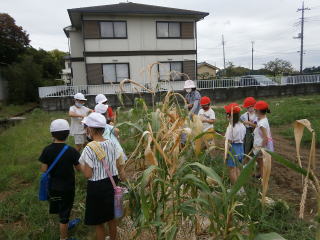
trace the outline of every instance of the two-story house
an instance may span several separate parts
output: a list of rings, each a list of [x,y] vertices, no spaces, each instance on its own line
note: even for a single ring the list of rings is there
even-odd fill
[[[169,72],[173,71],[186,73],[192,79],[196,79],[197,65],[197,22],[205,17],[209,13],[148,5],[129,2],[116,4],[91,7],[68,9],[68,13],[71,21],[71,26],[65,27],[64,31],[68,37],[72,72],[72,85],[90,85],[117,84],[122,80],[128,78],[145,85],[154,86],[159,82],[170,79],[174,81],[182,81],[186,78]],[[152,68],[152,72],[148,73],[148,67],[157,62],[161,63]]]

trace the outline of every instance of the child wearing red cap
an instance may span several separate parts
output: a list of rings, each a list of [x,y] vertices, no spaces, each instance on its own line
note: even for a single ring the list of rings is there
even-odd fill
[[[254,140],[253,136],[253,132],[256,126],[257,121],[257,117],[255,113],[254,106],[256,104],[256,100],[252,97],[248,97],[244,100],[243,107],[247,109],[247,112],[241,115],[240,120],[242,121],[246,128],[246,134],[244,140],[244,152],[247,156],[249,154],[253,147],[253,140]]]
[[[257,160],[259,167],[260,172],[260,176],[257,177],[259,177],[263,176],[263,160],[260,153],[261,148],[265,148],[270,151],[273,151],[273,144],[270,127],[266,114],[270,112],[268,103],[264,101],[259,101],[255,104],[254,108],[258,119],[257,125],[254,131],[254,136],[253,153],[257,156]]]
[[[232,103],[224,107],[229,121],[229,124],[227,128],[225,136],[228,141],[231,145],[229,152],[232,154],[228,154],[227,163],[228,168],[229,166],[229,171],[231,183],[234,184],[239,176],[240,174],[240,168],[238,167],[239,163],[242,163],[244,153],[243,142],[245,136],[246,130],[245,126],[240,121],[240,113],[241,109],[237,103]]]
[[[213,131],[214,127],[215,117],[215,113],[210,106],[211,101],[209,97],[203,96],[200,101],[201,108],[198,114],[203,124],[203,130],[204,132],[212,129]]]

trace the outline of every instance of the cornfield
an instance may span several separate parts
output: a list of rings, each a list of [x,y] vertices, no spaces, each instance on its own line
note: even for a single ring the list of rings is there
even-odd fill
[[[249,162],[242,168],[240,176],[235,184],[231,186],[223,172],[214,169],[215,161],[223,161],[223,155],[227,156],[228,144],[224,144],[224,137],[216,133],[202,133],[202,123],[198,116],[190,116],[185,108],[181,106],[187,102],[182,95],[169,91],[161,103],[153,103],[152,109],[148,107],[142,99],[136,99],[136,108],[140,110],[141,118],[136,123],[128,122],[123,122],[117,126],[128,125],[135,131],[136,145],[126,164],[126,169],[134,169],[134,174],[127,184],[129,191],[127,205],[127,214],[133,222],[135,231],[132,232],[132,238],[171,239],[193,239],[204,234],[211,239],[271,239],[281,239],[278,234],[260,235],[251,230],[252,226],[259,223],[250,221],[250,217],[243,216],[239,210],[243,204],[244,195],[238,193],[241,188],[250,188],[250,180],[256,166],[255,157],[249,158]],[[264,166],[260,199],[262,208],[267,207],[268,203],[267,193],[272,161],[271,157],[279,163],[296,171],[304,176],[303,180],[304,186],[301,203],[300,217],[303,217],[303,209],[309,183],[315,189],[320,205],[320,188],[319,181],[314,173],[315,166],[314,147],[314,141],[311,148],[308,169],[303,169],[299,160],[299,142],[304,126],[313,131],[307,120],[296,121],[295,130],[297,147],[298,165],[274,153],[262,151]],[[131,80],[123,80],[126,82],[130,82],[138,87],[146,88]],[[185,137],[187,141],[181,145],[181,137]],[[316,239],[320,240],[319,226]],[[154,94],[154,90],[146,89],[149,93]],[[213,137],[216,141],[207,141]],[[318,206],[318,218],[320,212]]]

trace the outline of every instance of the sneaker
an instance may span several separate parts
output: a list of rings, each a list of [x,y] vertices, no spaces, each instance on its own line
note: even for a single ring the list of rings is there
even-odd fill
[[[74,219],[70,221],[69,220],[68,226],[68,230],[70,230],[74,228],[77,224],[79,224],[80,221],[82,221],[78,218],[76,218]]]

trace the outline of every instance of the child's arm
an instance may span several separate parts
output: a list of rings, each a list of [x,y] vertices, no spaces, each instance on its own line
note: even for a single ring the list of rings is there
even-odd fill
[[[126,176],[124,169],[123,159],[122,154],[116,161],[117,168],[119,173],[120,179],[123,181],[127,181]]]
[[[74,167],[79,173],[81,170],[81,164],[77,164],[79,165],[75,165]]]
[[[82,117],[80,118],[85,117],[79,114],[77,114],[71,111],[69,111],[69,116],[72,117]]]
[[[267,132],[266,128],[262,127],[260,127],[262,135],[263,140],[262,144],[262,148],[263,147],[267,146],[268,140]]]
[[[48,165],[43,163],[42,162],[40,169],[41,172],[46,172],[48,168]]]
[[[89,179],[90,178],[91,178],[93,174],[92,169],[86,162],[85,164],[80,166],[81,170],[85,177]]]
[[[205,122],[210,124],[214,124],[216,120],[217,119],[203,119],[202,122],[205,123]]]
[[[256,127],[256,124],[255,124],[250,121],[244,121],[243,123],[250,126],[254,128]]]

